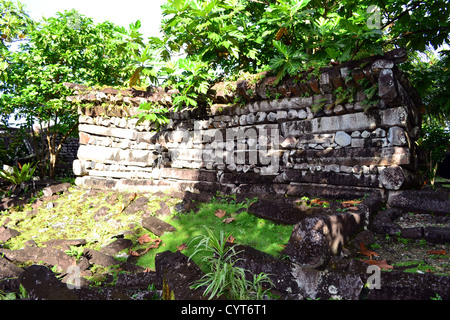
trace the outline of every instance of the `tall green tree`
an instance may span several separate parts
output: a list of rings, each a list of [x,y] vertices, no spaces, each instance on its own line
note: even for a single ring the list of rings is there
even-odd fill
[[[397,48],[405,48],[410,59],[400,66],[407,74],[411,82],[418,90],[425,106],[421,143],[427,154],[433,154],[428,161],[434,165],[441,159],[448,145],[440,142],[448,140],[449,112],[450,91],[449,50],[434,55],[434,49],[449,46],[450,14],[447,0],[231,0],[168,0],[162,7],[163,19],[161,26],[162,38],[152,38],[146,43],[130,38],[128,44],[140,59],[141,67],[136,69],[130,82],[131,86],[141,80],[141,76],[152,81],[142,82],[160,84],[177,89],[172,109],[196,108],[200,102],[207,103],[207,93],[210,86],[221,80],[236,80],[245,73],[271,72],[275,77],[274,85],[287,76],[295,77],[300,73],[326,66],[333,62],[343,62],[385,52]],[[147,104],[141,107],[149,112],[145,119],[161,122],[165,108]],[[146,55],[146,47],[153,47],[155,54]]]
[[[33,25],[33,21],[26,12],[22,3],[18,1],[0,0],[0,79],[3,79],[6,75],[5,69],[6,71],[8,64],[9,48],[13,42],[25,39],[31,26]]]
[[[264,70],[272,70],[280,81],[285,75],[293,75],[313,67],[317,68],[329,64],[331,60],[342,62],[365,57],[395,48],[406,48],[412,57],[418,52],[426,52],[430,46],[436,48],[449,42],[449,10],[447,0],[377,0],[275,0],[169,0],[162,7],[163,19],[161,29],[164,35],[161,39],[150,39],[148,43],[160,49],[159,55],[153,55],[146,63],[155,67],[155,56],[161,61],[166,61],[168,67],[153,68],[153,80],[158,77],[164,79],[162,83],[179,88],[184,101],[188,103],[201,93],[185,89],[202,77],[211,84],[222,79],[234,79],[244,72],[254,73]],[[183,67],[190,65],[186,60],[199,65],[206,63],[207,67],[202,74],[193,75],[191,71]],[[137,70],[130,84],[133,85],[144,74]],[[183,62],[178,64],[172,60],[181,56]],[[197,106],[191,103],[191,107]]]
[[[1,89],[3,93],[0,99],[0,109],[7,114],[13,114],[27,121],[28,125],[39,124],[41,128],[46,127],[45,139],[48,150],[48,158],[43,164],[47,163],[49,177],[54,178],[56,173],[55,168],[62,145],[69,135],[76,130],[78,120],[76,107],[66,101],[66,97],[72,93],[63,83],[68,82],[89,85],[122,85],[129,76],[124,70],[127,64],[126,60],[117,53],[120,38],[117,32],[117,27],[109,22],[94,24],[92,20],[72,10],[44,20],[33,27],[29,34],[29,40],[26,44],[22,45],[20,50],[11,54],[11,61],[7,69],[8,77]]]

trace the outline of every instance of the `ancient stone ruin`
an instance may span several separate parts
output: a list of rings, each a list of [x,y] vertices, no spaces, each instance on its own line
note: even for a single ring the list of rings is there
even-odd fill
[[[449,300],[449,275],[408,273],[387,264],[388,272],[382,271],[382,288],[366,288],[377,273],[367,262],[355,258],[374,242],[374,235],[402,237],[446,247],[450,240],[450,200],[447,192],[413,190],[423,185],[418,172],[419,151],[416,146],[421,124],[421,99],[397,65],[406,59],[404,51],[396,50],[385,54],[305,73],[299,78],[286,78],[274,87],[274,78],[262,73],[234,82],[216,83],[208,95],[214,103],[209,107],[200,101],[198,109],[169,113],[169,123],[160,127],[148,121],[139,122],[139,104],[150,103],[170,108],[175,90],[150,88],[146,91],[93,88],[67,83],[76,93],[67,99],[78,105],[80,146],[73,167],[77,185],[92,189],[106,189],[121,192],[169,192],[190,210],[219,191],[225,194],[236,194],[236,200],[255,195],[259,198],[249,206],[248,212],[262,218],[293,226],[292,233],[282,252],[282,258],[273,256],[246,245],[236,244],[239,257],[237,264],[252,274],[267,273],[274,285],[273,291],[282,299],[429,299],[436,296]],[[204,275],[198,266],[181,252],[164,251],[155,256],[155,271],[146,271],[129,261],[119,264],[123,270],[132,272],[117,275],[116,287],[68,289],[45,266],[32,266],[24,270],[13,265],[13,261],[42,260],[65,269],[74,264],[63,252],[55,251],[48,243],[48,248],[28,247],[18,250],[1,249],[0,276],[17,277],[17,281],[0,285],[17,289],[20,282],[34,299],[150,299],[155,294],[147,288],[152,282],[160,292],[164,289],[164,281],[173,290],[175,299],[205,299],[200,290],[191,290],[190,283]],[[131,240],[119,238],[99,252],[84,247],[84,258],[76,265],[86,271],[90,265],[110,266],[118,263],[112,254],[132,246]],[[157,214],[144,218],[140,225],[159,237],[162,231],[177,232],[171,225],[158,219]],[[297,202],[304,196],[334,199],[329,208],[304,207]],[[0,241],[7,241],[19,233],[13,228],[0,226]],[[67,191],[68,185],[47,186],[44,196]],[[351,210],[342,210],[342,200],[360,198]],[[146,205],[143,196],[134,204]],[[407,223],[417,215],[420,223]],[[66,240],[82,244],[84,240]]]
[[[343,198],[375,194],[385,198],[390,191],[414,187],[419,184],[415,141],[418,137],[421,123],[421,99],[396,64],[405,60],[405,52],[398,50],[386,54],[306,73],[299,79],[288,78],[274,87],[274,78],[264,74],[232,83],[217,83],[210,91],[210,98],[214,103],[210,108],[200,107],[196,110],[169,113],[170,122],[157,130],[147,121],[136,125],[139,103],[150,102],[170,108],[172,91],[158,88],[145,91],[89,88],[73,84],[66,85],[74,89],[77,95],[67,98],[79,105],[79,123],[80,146],[74,168],[78,185],[113,189],[156,190],[166,189],[253,194],[311,195]]]

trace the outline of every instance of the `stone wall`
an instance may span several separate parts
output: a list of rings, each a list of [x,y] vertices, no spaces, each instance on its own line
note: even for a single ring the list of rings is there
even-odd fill
[[[0,150],[9,151],[3,158],[0,153],[0,168],[4,161],[12,165],[17,161],[20,163],[32,162],[36,162],[36,148],[46,150],[47,156],[48,158],[48,148],[46,138],[46,131],[40,132],[38,131],[34,134],[38,136],[43,135],[34,139],[30,133],[21,133],[19,129],[14,127],[5,128],[0,126],[0,143],[4,145],[0,146]],[[77,154],[79,146],[79,139],[71,136],[69,136],[62,145],[57,164],[57,174],[65,176],[65,175],[72,174],[72,167],[73,161],[77,159]],[[8,150],[11,148],[11,143],[14,139],[18,139],[23,142],[15,149]],[[60,143],[61,138],[58,135],[56,145]]]
[[[63,175],[68,175],[72,173],[72,166],[73,162],[77,159],[78,150],[80,145],[79,143],[79,139],[71,137],[68,137],[62,146],[57,164],[57,174]],[[59,144],[59,138],[58,141]]]
[[[385,195],[385,191],[409,188],[419,184],[415,141],[419,134],[421,119],[420,112],[421,100],[397,65],[405,59],[404,51],[398,50],[386,54],[322,69],[317,73],[305,73],[296,79],[288,78],[273,87],[274,78],[263,74],[235,83],[217,83],[209,92],[214,105],[180,113],[169,113],[170,122],[155,132],[152,123],[146,122],[136,125],[139,103],[148,101],[170,107],[172,91],[152,88],[145,92],[132,90],[94,89],[72,84],[66,84],[75,90],[76,96],[67,98],[79,104],[79,122],[80,148],[73,168],[77,177],[76,183],[87,187],[138,190],[159,190],[167,188],[186,190],[215,192],[219,190],[232,193],[307,195],[331,197],[355,197],[370,193]]]

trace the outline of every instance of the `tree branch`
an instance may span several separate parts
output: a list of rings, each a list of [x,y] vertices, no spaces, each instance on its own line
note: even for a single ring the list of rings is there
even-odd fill
[[[400,13],[399,15],[393,18],[384,24],[381,28],[382,29],[383,29],[390,25],[394,22],[396,21],[406,14],[407,14],[411,11],[416,9],[421,3],[421,1],[417,1],[419,2],[414,3],[412,7],[408,8]],[[386,11],[386,8],[385,9]]]
[[[396,38],[390,40],[386,42],[386,43],[382,45],[385,46],[394,42],[401,39],[417,34],[424,34],[437,31],[450,31],[450,27],[438,27],[430,29],[425,29],[413,31],[411,32],[407,32],[401,35]]]

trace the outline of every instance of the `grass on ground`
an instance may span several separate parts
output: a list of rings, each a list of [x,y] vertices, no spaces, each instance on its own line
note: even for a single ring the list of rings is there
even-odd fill
[[[133,241],[134,245],[130,251],[141,252],[149,247],[152,243],[139,244],[139,237],[146,234],[153,239],[159,238],[141,226],[143,211],[130,214],[121,211],[128,203],[132,193],[118,193],[110,191],[96,192],[72,186],[66,193],[60,195],[57,199],[44,201],[34,211],[30,203],[22,207],[11,208],[6,211],[0,212],[0,225],[5,225],[20,232],[20,234],[4,243],[3,247],[9,249],[19,249],[24,247],[27,241],[34,240],[37,246],[42,246],[45,241],[56,239],[87,239],[86,247],[96,250],[114,241],[116,236],[122,236]],[[203,226],[207,226],[218,236],[221,229],[226,235],[231,234],[235,244],[245,244],[273,255],[279,254],[289,239],[293,226],[279,225],[247,213],[246,210],[254,199],[250,199],[238,204],[231,195],[226,198],[215,197],[207,203],[199,203],[197,212],[177,213],[173,207],[182,200],[168,196],[164,197],[148,194],[139,194],[136,199],[143,195],[149,198],[147,210],[153,214],[160,208],[160,202],[164,201],[171,210],[171,214],[160,218],[174,226],[178,231],[165,233],[160,239],[162,240],[158,248],[152,249],[138,258],[136,263],[142,267],[155,269],[155,254],[168,250],[176,251],[184,244],[189,246],[181,252],[189,257],[193,252],[195,243],[190,243],[192,239],[201,234],[206,232]],[[116,255],[117,259],[124,261],[131,252],[127,250]],[[201,255],[194,256],[193,260],[202,268],[201,261]],[[95,216],[101,207],[106,208],[104,216]],[[218,210],[222,210],[226,213],[222,218],[218,218],[215,214]],[[227,218],[234,218],[228,223],[222,221]]]
[[[156,249],[151,250],[146,254],[140,257],[137,264],[144,267],[153,269],[156,254],[167,250],[176,251],[183,245],[188,246],[181,252],[189,257],[193,254],[196,243],[190,241],[201,234],[207,234],[205,227],[207,227],[213,231],[216,237],[219,237],[221,229],[226,236],[231,234],[230,241],[236,244],[241,244],[248,245],[257,249],[275,256],[280,254],[288,240],[292,232],[293,226],[280,225],[257,217],[247,212],[246,210],[252,202],[252,198],[239,204],[235,200],[214,198],[208,203],[200,203],[198,212],[179,213],[165,219],[178,230],[175,232],[165,233],[161,238],[161,245]],[[205,267],[201,261],[202,255],[194,255],[193,259],[203,270]],[[219,219],[215,213],[222,209],[226,214]],[[145,244],[141,246],[145,249]]]

